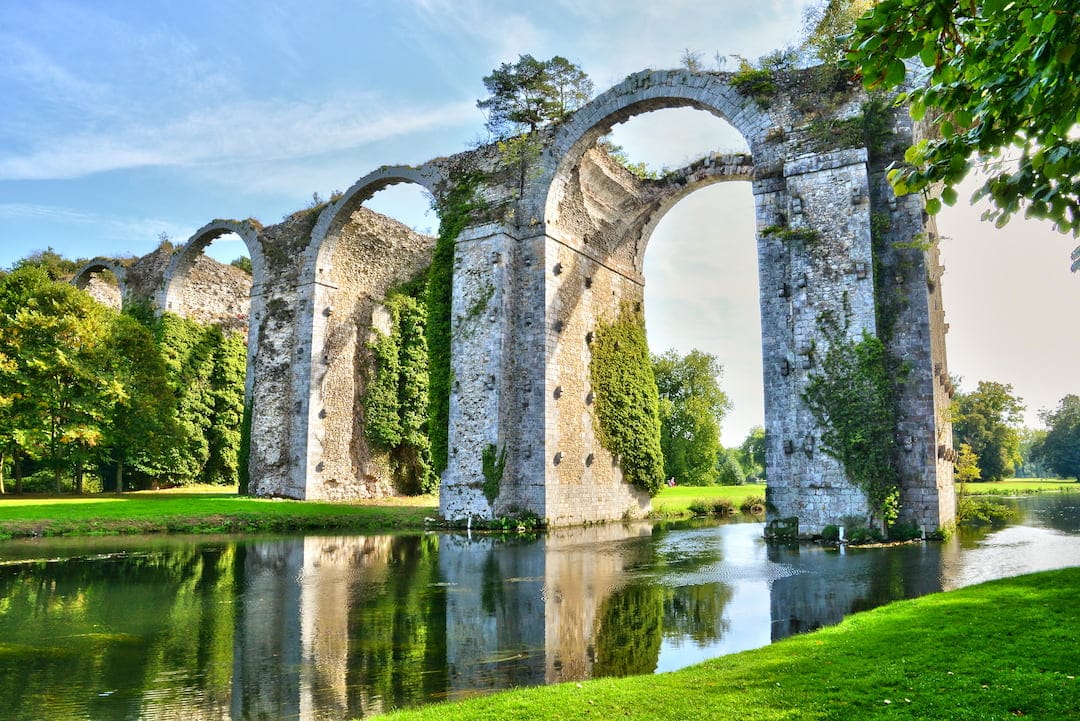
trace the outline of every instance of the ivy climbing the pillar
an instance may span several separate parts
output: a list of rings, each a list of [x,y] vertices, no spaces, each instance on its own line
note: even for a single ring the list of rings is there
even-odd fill
[[[595,423],[598,437],[605,448],[618,457],[624,480],[654,496],[663,485],[663,458],[661,448],[661,427],[659,415],[659,395],[647,344],[643,315],[624,304],[614,322],[600,324],[596,330],[589,367],[591,383],[595,394]]]
[[[391,470],[395,486],[405,493],[418,494],[435,492],[438,479],[432,468],[431,448],[427,433],[428,411],[428,356],[425,329],[427,312],[417,297],[425,296],[426,287],[422,282],[405,286],[387,295],[386,306],[391,318],[391,332],[387,335],[377,332],[372,348],[374,366],[364,399],[366,434],[374,446],[389,453]]]
[[[872,514],[886,525],[891,525],[899,516],[899,468],[896,436],[897,381],[893,376],[888,350],[880,339],[864,331],[861,337],[851,338],[848,333],[849,321],[840,323],[828,313],[821,320],[821,329],[828,344],[821,362],[821,372],[810,376],[803,398],[822,429],[822,450],[841,463],[849,480],[866,493]]]

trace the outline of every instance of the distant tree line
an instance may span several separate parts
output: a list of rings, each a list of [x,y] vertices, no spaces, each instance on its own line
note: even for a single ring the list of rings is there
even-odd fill
[[[14,491],[123,490],[197,483],[234,484],[239,482],[246,338],[169,314],[156,318],[147,306],[130,308],[121,313],[101,305],[84,292],[57,278],[71,275],[70,265],[51,252],[23,260],[0,279],[0,493],[14,483]]]

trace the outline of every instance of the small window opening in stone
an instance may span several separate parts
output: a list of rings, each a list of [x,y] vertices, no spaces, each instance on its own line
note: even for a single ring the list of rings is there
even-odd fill
[[[553,271],[554,275],[559,275],[562,273],[563,267],[561,263],[562,262],[557,262],[553,268]]]
[[[585,466],[590,467],[594,463],[595,457],[593,453],[589,453],[585,460]]]
[[[558,386],[554,389],[553,394],[554,398],[557,399],[561,398],[563,392],[561,384],[560,386]]]
[[[585,279],[584,284],[586,288],[591,288],[592,286],[592,277],[588,275]]]
[[[563,453],[560,451],[555,454],[553,460],[554,465],[558,465],[562,462],[563,458]]]

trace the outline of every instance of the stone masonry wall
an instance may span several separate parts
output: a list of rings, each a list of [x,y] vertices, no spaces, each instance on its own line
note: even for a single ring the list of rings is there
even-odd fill
[[[435,239],[414,232],[396,221],[362,207],[353,212],[336,237],[330,267],[329,290],[314,311],[327,319],[322,347],[313,349],[317,407],[315,436],[318,446],[310,450],[318,457],[308,481],[308,498],[334,499],[382,497],[396,493],[391,481],[387,454],[371,448],[364,430],[364,399],[367,383],[375,369],[371,348],[376,332],[390,334],[390,318],[383,304],[389,291],[415,278],[429,267]]]
[[[951,430],[945,413],[951,394],[945,360],[939,260],[920,197],[893,198],[881,171],[917,132],[894,114],[893,143],[869,158],[859,122],[867,98],[855,89],[846,97],[820,95],[810,71],[794,73],[767,99],[741,95],[729,74],[679,70],[638,72],[580,109],[564,124],[539,132],[540,158],[527,168],[504,166],[494,145],[416,167],[388,166],[363,177],[335,204],[294,214],[266,229],[254,221],[213,221],[197,234],[179,261],[163,249],[126,267],[131,298],[166,298],[168,288],[154,288],[164,264],[186,277],[187,295],[170,297],[188,312],[242,320],[250,303],[248,399],[251,405],[251,493],[299,498],[359,498],[391,493],[386,460],[366,446],[362,406],[370,333],[386,320],[381,304],[386,292],[430,263],[431,241],[359,208],[374,190],[396,182],[417,182],[441,199],[460,170],[484,173],[479,196],[488,206],[457,239],[454,260],[449,464],[441,488],[441,513],[449,519],[488,518],[528,510],[556,526],[639,516],[649,510],[649,498],[622,481],[618,464],[596,439],[589,377],[590,339],[600,321],[612,319],[623,304],[643,304],[642,261],[653,229],[667,210],[695,188],[714,182],[753,178],[760,271],[770,517],[798,516],[804,533],[849,516],[869,517],[865,498],[821,447],[821,431],[800,397],[825,350],[820,324],[823,314],[848,315],[848,333],[881,333],[877,317],[894,305],[901,307],[886,337],[890,348],[912,371],[903,387],[896,439],[902,452],[904,518],[934,529],[952,520]],[[675,107],[695,107],[728,120],[747,140],[751,157],[710,155],[660,182],[637,179],[595,145],[613,125],[643,112]],[[206,243],[226,232],[240,233],[251,251],[255,275],[249,294],[232,269],[215,269],[199,281],[201,261],[186,265]],[[492,446],[507,459],[494,500],[485,496],[481,457]],[[214,311],[203,302],[223,287],[236,303],[213,300]]]

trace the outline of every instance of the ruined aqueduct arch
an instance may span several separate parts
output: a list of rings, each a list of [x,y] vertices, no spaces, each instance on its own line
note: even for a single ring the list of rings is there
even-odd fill
[[[88,262],[77,271],[70,282],[79,289],[85,290],[91,282],[95,274],[105,271],[111,272],[117,281],[121,307],[129,301],[129,297],[127,277],[127,270],[119,263],[109,258],[97,257]]]
[[[887,305],[892,319],[887,345],[908,367],[896,426],[902,476],[903,518],[933,529],[952,521],[951,429],[944,414],[951,393],[945,359],[937,248],[911,241],[935,237],[919,196],[894,197],[883,171],[918,134],[904,111],[887,109],[888,139],[871,154],[861,136],[834,132],[861,126],[866,98],[855,91],[840,99],[807,98],[807,83],[791,82],[769,98],[744,97],[726,75],[679,70],[639,72],[604,93],[553,130],[540,131],[543,153],[530,171],[506,182],[497,152],[488,147],[414,167],[384,167],[364,177],[322,211],[301,211],[263,230],[248,222],[216,221],[197,232],[171,263],[157,302],[168,309],[177,280],[205,245],[225,232],[237,232],[248,244],[255,270],[249,351],[251,493],[299,498],[351,498],[388,492],[385,469],[364,442],[361,406],[371,328],[379,328],[385,294],[430,264],[432,240],[360,207],[372,194],[393,183],[415,183],[442,200],[457,179],[451,168],[478,168],[487,174],[480,191],[489,209],[457,237],[454,248],[449,459],[442,477],[441,514],[451,520],[529,511],[556,525],[637,517],[648,509],[648,497],[622,481],[618,463],[595,437],[588,369],[592,331],[624,305],[643,302],[642,257],[659,218],[690,191],[718,181],[749,180],[754,194],[760,276],[770,516],[798,516],[804,532],[869,514],[865,496],[821,448],[821,429],[800,397],[823,351],[818,325],[822,313],[849,311],[851,337],[878,333],[878,316]],[[595,147],[597,139],[615,124],[638,114],[674,107],[694,107],[724,119],[744,135],[751,155],[713,155],[657,181],[640,180]],[[484,495],[482,454],[492,447],[507,452],[495,498]]]

